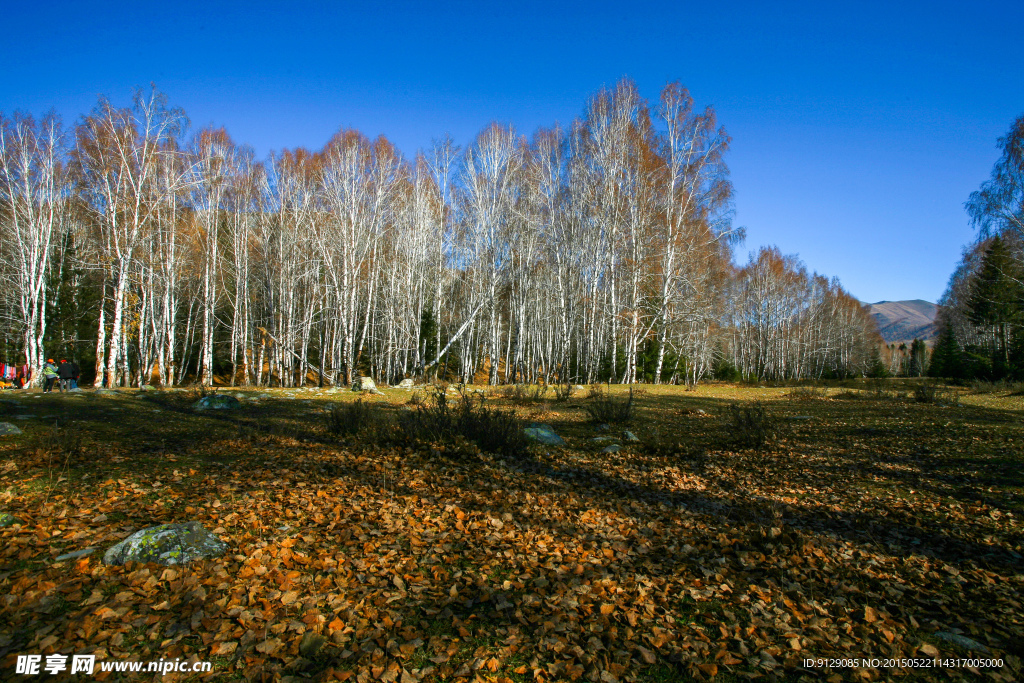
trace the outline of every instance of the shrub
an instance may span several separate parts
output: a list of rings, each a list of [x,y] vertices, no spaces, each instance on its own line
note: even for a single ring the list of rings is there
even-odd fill
[[[615,399],[608,393],[602,393],[589,404],[585,408],[592,421],[599,423],[628,423],[634,418],[634,389],[630,387],[628,398],[622,399]]]
[[[1024,382],[1018,382],[1002,379],[997,381],[993,381],[975,380],[970,383],[970,388],[973,393],[980,394],[987,394],[1007,392],[1017,396],[1024,388]]]
[[[442,389],[436,389],[431,400],[419,406],[415,411],[407,411],[401,416],[398,434],[406,441],[436,443],[458,446],[466,441],[475,443],[479,449],[512,459],[524,457],[527,452],[528,443],[522,430],[522,425],[514,412],[484,407],[484,399],[481,395],[475,400],[460,386],[458,398],[453,402]],[[463,448],[457,448],[450,452],[461,455],[467,451]]]
[[[556,384],[554,388],[555,400],[559,402],[563,402],[569,400],[575,393],[575,386],[570,383],[563,384]]]
[[[530,386],[521,384],[505,385],[498,390],[499,395],[505,398],[515,405],[528,405],[542,401],[549,387],[538,385],[531,388]]]
[[[332,405],[326,416],[326,430],[335,437],[350,436],[378,430],[382,421],[377,409],[360,399],[355,401]]]
[[[959,405],[959,393],[943,388],[931,383],[927,382],[916,386],[913,393],[915,401],[921,403]]]
[[[779,428],[777,420],[772,417],[763,403],[756,401],[742,405],[734,404],[729,405],[727,416],[730,430],[740,444],[760,450],[773,445],[778,437]]]
[[[823,399],[828,397],[828,387],[800,386],[793,389],[786,394],[787,397],[800,400],[817,399]]]

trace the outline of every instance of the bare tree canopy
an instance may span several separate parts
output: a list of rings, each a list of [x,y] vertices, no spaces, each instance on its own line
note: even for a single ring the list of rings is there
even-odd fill
[[[321,150],[282,150],[261,162],[222,129],[205,128],[187,137],[188,119],[155,90],[136,92],[131,108],[119,109],[104,98],[67,134],[55,118],[0,117],[0,244],[7,287],[0,308],[11,324],[6,353],[37,367],[48,353],[70,356],[95,368],[96,386],[224,382],[235,384],[349,383],[362,373],[390,382],[412,375],[490,382],[700,382],[725,368],[757,378],[844,376],[865,372],[878,338],[869,315],[840,287],[772,249],[764,249],[743,269],[732,265],[732,248],[743,236],[731,223],[733,190],[725,158],[731,140],[710,107],[700,112],[683,86],[670,82],[652,107],[630,80],[593,94],[573,124],[523,135],[508,125],[490,124],[462,151],[447,137],[409,162],[389,141],[343,128]]]

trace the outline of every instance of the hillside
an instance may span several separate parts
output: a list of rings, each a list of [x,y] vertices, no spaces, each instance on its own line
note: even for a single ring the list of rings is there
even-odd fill
[[[936,304],[922,300],[907,300],[903,301],[882,301],[868,305],[871,313],[876,321],[883,339],[888,343],[907,341],[917,338],[926,341],[933,340],[936,335],[935,320],[938,308]]]

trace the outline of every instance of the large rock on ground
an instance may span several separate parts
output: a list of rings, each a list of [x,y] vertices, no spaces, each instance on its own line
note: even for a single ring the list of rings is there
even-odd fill
[[[371,377],[359,377],[352,381],[352,391],[368,391],[376,394],[380,393]]]
[[[409,389],[413,388],[414,384],[414,380],[411,378],[405,378],[398,384],[398,388]]]
[[[211,394],[200,399],[192,406],[194,410],[212,410],[235,409],[239,408],[241,404],[238,399],[232,396],[219,394]]]
[[[17,435],[22,433],[22,430],[13,424],[8,422],[0,422],[0,436],[7,435]]]
[[[550,425],[533,423],[523,429],[524,434],[528,440],[544,445],[559,446],[565,446],[566,442],[556,433]]]
[[[103,558],[105,564],[120,565],[130,561],[168,565],[183,565],[199,559],[220,556],[227,552],[229,546],[207,530],[199,522],[190,522],[182,524],[166,524],[145,529],[138,531],[107,550]]]

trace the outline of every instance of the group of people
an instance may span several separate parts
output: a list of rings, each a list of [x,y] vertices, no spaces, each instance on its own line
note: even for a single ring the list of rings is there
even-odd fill
[[[47,360],[42,369],[44,384],[43,393],[51,393],[55,384],[61,392],[77,389],[80,372],[79,366],[75,362],[62,359],[58,366],[52,358]]]

